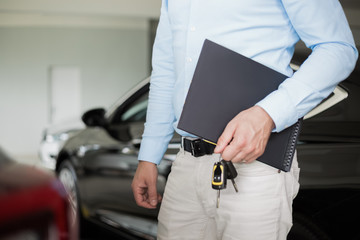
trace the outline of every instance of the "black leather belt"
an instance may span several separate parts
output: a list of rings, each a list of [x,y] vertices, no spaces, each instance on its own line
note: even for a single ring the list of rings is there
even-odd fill
[[[189,152],[195,157],[199,157],[208,154],[213,154],[214,148],[215,150],[216,145],[209,143],[201,139],[196,139],[190,140],[192,139],[183,138],[182,141],[183,141],[182,145],[185,151]]]

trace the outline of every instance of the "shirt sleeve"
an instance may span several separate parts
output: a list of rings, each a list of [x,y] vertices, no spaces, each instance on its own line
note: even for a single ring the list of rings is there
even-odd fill
[[[283,82],[276,91],[273,92],[257,104],[265,110],[272,118],[276,126],[275,131],[280,131],[293,124],[307,113],[331,93],[339,82],[345,79],[351,73],[354,68],[358,55],[350,28],[342,8],[338,0],[282,0],[283,6],[288,17],[296,33],[300,38],[312,52],[308,58],[294,75]]]
[[[168,144],[172,137],[174,132],[173,124],[175,120],[175,116],[172,104],[172,99],[175,80],[174,67],[174,60],[172,46],[172,37],[167,9],[167,0],[162,0],[161,12],[155,40],[153,50],[152,64],[153,68],[151,76],[149,97],[145,128],[142,139],[138,159],[159,164],[167,148]]]

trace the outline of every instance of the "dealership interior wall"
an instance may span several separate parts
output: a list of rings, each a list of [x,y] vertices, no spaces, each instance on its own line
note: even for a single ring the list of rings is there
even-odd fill
[[[81,73],[81,89],[80,93],[81,107],[78,117],[86,110],[96,107],[108,107],[130,88],[149,75],[152,29],[150,25],[151,20],[158,18],[161,0],[104,0],[100,1],[92,0],[66,0],[58,1],[36,0],[0,0],[0,147],[17,159],[30,162],[37,158],[37,153],[43,130],[51,123],[49,101],[49,68],[56,66],[73,66],[79,68]],[[357,43],[360,38],[360,6],[358,2],[353,0],[343,0],[344,6]]]
[[[86,110],[96,107],[108,107],[130,88],[149,75],[150,49],[149,21],[159,15],[160,2],[148,0],[116,1],[111,0],[97,1],[91,0],[65,1],[26,0],[14,1],[0,0],[0,146],[4,150],[18,160],[32,163],[37,157],[43,130],[51,123],[49,101],[49,68],[56,66],[73,66],[80,69],[81,77],[81,110],[78,117]]]

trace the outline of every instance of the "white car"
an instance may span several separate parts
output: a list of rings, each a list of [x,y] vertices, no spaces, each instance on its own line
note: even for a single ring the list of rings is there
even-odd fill
[[[42,140],[40,144],[39,150],[39,154],[41,165],[42,166],[48,169],[55,170],[56,158],[65,141],[78,132],[85,128],[85,126],[82,122],[78,120],[79,121],[66,122],[61,124],[51,125],[44,130]]]

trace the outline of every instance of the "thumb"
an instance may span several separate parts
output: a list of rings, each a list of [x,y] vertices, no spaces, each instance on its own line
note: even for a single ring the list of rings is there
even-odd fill
[[[155,207],[156,207],[156,206],[158,202],[158,195],[156,186],[156,182],[151,182],[153,183],[149,184],[148,189],[148,196],[149,196],[148,198],[149,204]]]
[[[220,137],[219,137],[216,148],[214,149],[214,153],[222,153],[227,145],[230,143],[233,138],[234,132],[235,132],[235,128],[234,128],[229,125],[228,124]]]

